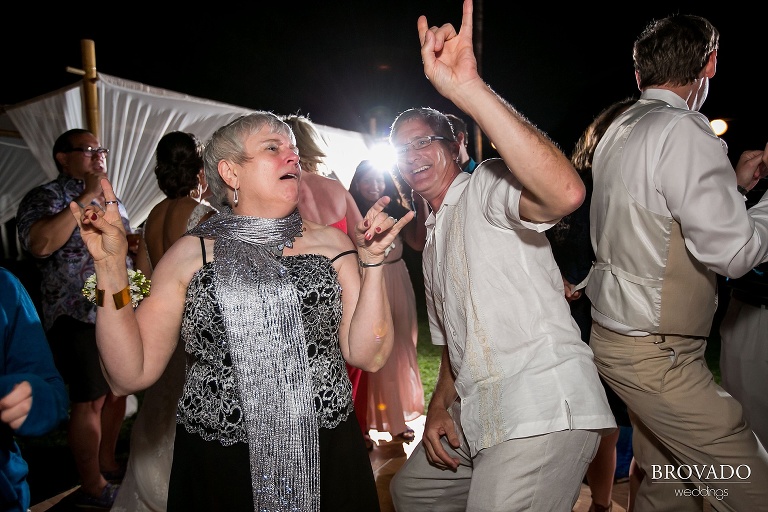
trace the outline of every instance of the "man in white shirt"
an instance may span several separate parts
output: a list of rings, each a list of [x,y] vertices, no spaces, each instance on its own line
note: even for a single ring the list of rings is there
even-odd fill
[[[579,176],[558,148],[481,80],[472,49],[472,1],[465,0],[461,32],[448,25],[429,29],[424,16],[418,22],[425,73],[438,91],[474,119],[496,145],[502,158],[482,162],[471,175],[461,171],[458,145],[447,116],[431,108],[405,110],[393,123],[390,140],[398,155],[398,170],[411,188],[429,202],[432,212],[427,220],[428,238],[422,257],[432,343],[444,346],[438,381],[428,409],[422,441],[391,482],[390,489],[397,511],[539,511],[570,510],[576,502],[586,469],[596,452],[601,433],[616,427],[588,347],[582,342],[565,298],[562,280],[544,231],[580,205],[586,192]]]
[[[593,305],[590,343],[599,372],[632,411],[634,456],[646,474],[635,500],[636,512],[701,510],[703,497],[718,510],[750,511],[768,510],[768,456],[745,421],[740,404],[716,385],[705,361],[706,341],[717,306],[716,274],[737,278],[768,258],[768,197],[746,211],[743,194],[767,173],[762,151],[745,151],[733,172],[725,143],[714,134],[706,117],[699,112],[716,69],[719,33],[705,18],[677,14],[650,24],[635,42],[633,56],[641,99],[613,122],[598,145],[593,162],[594,189],[590,215],[591,241],[597,257],[585,291]]]

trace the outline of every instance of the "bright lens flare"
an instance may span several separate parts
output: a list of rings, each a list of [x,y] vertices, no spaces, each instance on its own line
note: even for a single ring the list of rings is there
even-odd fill
[[[728,123],[723,119],[715,119],[710,121],[710,125],[717,136],[720,136],[728,130]]]

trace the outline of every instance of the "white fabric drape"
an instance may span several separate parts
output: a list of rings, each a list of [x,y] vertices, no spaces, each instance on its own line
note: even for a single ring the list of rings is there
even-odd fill
[[[111,150],[107,160],[108,175],[118,196],[123,202],[130,218],[132,228],[136,229],[146,218],[150,211],[164,196],[157,186],[154,174],[154,151],[161,137],[170,131],[179,130],[193,133],[205,142],[217,128],[252,110],[183,94],[99,73],[98,88],[101,144]],[[0,138],[0,178],[3,184],[0,196],[0,222],[5,222],[13,217],[24,194],[32,188],[55,177],[57,173],[51,153],[54,140],[67,129],[86,127],[80,81],[73,85],[23,103],[6,107],[6,113],[24,140]],[[316,125],[327,146],[327,172],[348,186],[357,164],[368,156],[370,137],[361,133]]]
[[[27,191],[36,186],[51,180],[58,174],[51,153],[55,138],[70,127],[81,126],[82,110],[79,83],[50,93],[30,101],[6,108],[3,124],[16,129],[22,135],[22,140],[11,138],[3,138],[0,147],[0,177],[2,184],[2,201],[0,201],[0,222],[4,223],[14,217],[19,203]]]
[[[0,224],[4,224],[15,216],[20,200],[29,189],[50,180],[30,151],[30,149],[22,140],[8,137],[0,137],[0,169],[8,169],[2,175],[2,185],[0,189]]]

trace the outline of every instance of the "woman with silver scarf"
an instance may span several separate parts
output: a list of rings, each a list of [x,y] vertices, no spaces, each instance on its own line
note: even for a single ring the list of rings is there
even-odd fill
[[[382,212],[389,198],[380,199],[354,228],[357,248],[342,231],[302,220],[296,208],[301,170],[292,130],[274,114],[261,111],[241,117],[218,129],[204,147],[205,174],[220,213],[187,233],[168,250],[153,272],[151,292],[136,309],[124,306],[130,290],[125,262],[127,244],[111,183],[103,179],[107,211],[70,205],[95,264],[97,279],[97,342],[104,372],[114,392],[123,395],[146,389],[160,377],[177,343],[183,343],[188,361],[184,389],[177,408],[177,427],[168,503],[168,511],[222,510],[301,511],[379,510],[374,479],[364,441],[355,419],[345,361],[366,371],[377,371],[385,362],[392,348],[392,320],[381,266],[386,248],[414,215],[410,212],[398,221]]]

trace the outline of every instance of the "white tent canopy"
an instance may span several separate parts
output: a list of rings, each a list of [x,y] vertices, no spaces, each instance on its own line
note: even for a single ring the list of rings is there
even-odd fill
[[[146,218],[150,211],[164,196],[157,186],[154,174],[154,153],[157,143],[164,134],[176,130],[191,132],[205,142],[219,126],[253,110],[182,94],[99,73],[97,83],[99,107],[100,142],[110,149],[107,165],[109,177],[117,195],[125,205],[133,228],[137,228]],[[19,131],[22,139],[0,136],[0,175],[3,184],[0,193],[0,223],[4,224],[15,216],[20,201],[29,190],[54,178],[57,174],[51,152],[55,139],[67,129],[86,127],[81,81],[71,86],[7,108],[0,121],[0,129]],[[374,140],[366,134],[315,124],[327,146],[326,173],[335,177],[348,186],[357,164],[368,156]]]

